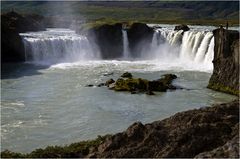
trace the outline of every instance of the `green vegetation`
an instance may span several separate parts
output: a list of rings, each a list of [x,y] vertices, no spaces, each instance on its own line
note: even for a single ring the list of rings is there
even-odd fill
[[[97,148],[106,138],[112,136],[110,135],[106,135],[104,136],[99,136],[94,140],[83,141],[76,143],[71,144],[66,146],[60,147],[62,146],[49,146],[44,149],[37,149],[31,152],[32,153],[25,154],[12,152],[8,150],[1,152],[1,158],[61,158],[65,157],[66,158],[70,157],[73,158],[77,158],[82,157],[88,154],[89,154],[91,148]]]
[[[187,1],[183,2],[165,1],[159,1],[149,2],[143,1],[135,2],[131,1],[125,2],[75,2],[46,2],[42,1],[34,2],[8,2],[4,1],[6,2],[2,2],[1,11],[5,12],[9,11],[14,8],[17,11],[23,13],[35,13],[40,14],[45,16],[63,18],[69,19],[70,18],[81,19],[86,22],[87,21],[89,26],[94,26],[107,23],[108,24],[115,22],[120,22],[129,21],[151,23],[155,23],[178,24],[182,23],[187,24],[210,25],[214,25],[225,24],[228,20],[229,26],[238,25],[239,23],[239,2],[235,1],[236,2],[202,2],[193,1],[191,2]]]
[[[236,89],[232,88],[222,85],[218,83],[214,83],[210,82],[207,87],[208,88],[218,91],[219,91],[235,95],[239,96],[240,92],[239,90],[234,90]]]

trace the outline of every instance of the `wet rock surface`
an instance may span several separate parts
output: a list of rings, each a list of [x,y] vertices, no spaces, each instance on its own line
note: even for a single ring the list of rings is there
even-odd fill
[[[185,31],[189,31],[190,29],[187,25],[183,24],[177,26],[175,26],[174,30],[178,31],[181,30]]]

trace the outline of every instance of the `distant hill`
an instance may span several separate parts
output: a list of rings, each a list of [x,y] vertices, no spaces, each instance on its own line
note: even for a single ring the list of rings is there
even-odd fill
[[[77,1],[65,2],[29,1],[31,2],[23,1],[11,1],[9,2],[5,1],[1,1],[1,9],[2,13],[9,11],[13,9],[19,12],[24,13],[35,13],[40,14],[46,16],[58,16],[63,17],[72,16],[81,17],[86,20],[92,20],[104,18],[108,18],[122,20],[133,20],[153,22],[168,22],[170,23],[186,21],[187,22],[199,23],[203,22],[214,22],[219,23],[225,21],[230,21],[230,24],[239,24],[239,1],[171,1],[121,1],[89,1],[81,2]]]

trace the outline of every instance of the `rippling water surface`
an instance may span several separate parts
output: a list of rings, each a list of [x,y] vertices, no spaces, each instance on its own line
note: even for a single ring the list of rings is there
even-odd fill
[[[230,101],[236,97],[229,95],[213,91],[206,88],[212,71],[202,66],[192,65],[175,61],[171,63],[167,62],[147,61],[87,61],[89,62],[67,63],[58,64],[47,67],[41,65],[25,64],[9,64],[3,66],[1,85],[1,130],[2,150],[7,149],[20,152],[29,152],[36,148],[44,147],[48,145],[62,145],[87,139],[93,139],[98,135],[102,135],[122,131],[135,121],[139,121],[146,123],[165,118],[177,112],[209,105],[213,103],[218,103]],[[150,96],[143,94],[132,94],[124,92],[115,92],[104,87],[84,87],[88,84],[98,84],[112,78],[116,80],[125,71],[131,72],[134,77],[139,77],[151,80],[160,78],[161,75],[167,73],[175,73],[178,77],[174,82],[174,84],[190,89],[171,91],[164,93],[158,93],[154,96]],[[109,77],[104,74],[113,73]]]

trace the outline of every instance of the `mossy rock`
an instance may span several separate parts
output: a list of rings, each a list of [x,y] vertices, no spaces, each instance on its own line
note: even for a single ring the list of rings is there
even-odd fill
[[[209,82],[208,86],[206,87],[217,91],[225,92],[223,93],[228,93],[234,95],[239,96],[240,92],[239,90],[234,90],[236,89],[227,86],[221,85],[223,84]]]
[[[116,81],[114,89],[116,91],[134,91],[138,90],[139,91],[143,91],[147,90],[148,84],[148,80],[143,79],[139,78],[138,79],[132,78],[125,79],[121,78],[120,78]]]
[[[176,88],[170,84],[172,83],[172,82],[177,76],[173,74],[164,74],[162,78],[157,80],[151,81],[145,80],[147,79],[135,78],[126,78],[128,79],[119,78],[115,83],[114,90],[117,91],[127,91],[134,92],[132,91],[143,92],[153,91],[164,92],[168,90],[166,89],[171,89]],[[130,74],[128,72],[124,74]]]
[[[131,73],[127,72],[126,72],[122,74],[121,77],[126,78],[132,78],[133,77]]]

